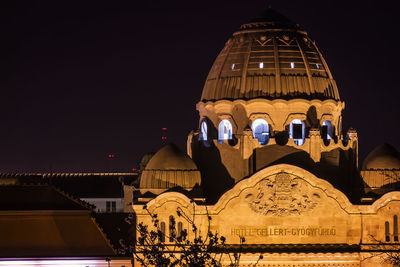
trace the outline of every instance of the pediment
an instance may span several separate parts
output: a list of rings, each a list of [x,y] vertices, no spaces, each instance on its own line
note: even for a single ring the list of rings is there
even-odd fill
[[[359,214],[357,206],[352,205],[346,196],[340,191],[336,189],[328,182],[315,176],[311,173],[305,170],[295,166],[286,164],[279,164],[261,170],[250,177],[243,180],[236,184],[232,189],[225,193],[213,207],[213,211],[218,214],[233,202],[238,202],[246,203],[251,210],[258,214],[268,216],[290,216],[301,215],[312,211],[318,208],[324,202],[328,201],[330,205],[334,204],[340,209],[349,214]]]
[[[345,195],[326,181],[317,177],[305,170],[295,166],[285,164],[281,164],[266,168],[239,182],[230,190],[224,194],[216,204],[207,208],[212,218],[212,225],[214,230],[227,237],[227,242],[237,242],[238,236],[244,236],[249,244],[299,244],[304,242],[317,244],[322,243],[338,243],[355,244],[360,241],[361,225],[361,218],[358,206],[352,205]]]
[[[178,208],[186,214],[195,216],[198,227],[205,227],[210,224],[211,229],[227,238],[227,242],[233,244],[237,242],[239,237],[246,237],[246,244],[301,244],[305,242],[315,244],[328,243],[355,244],[360,241],[361,231],[361,216],[359,206],[351,204],[345,195],[326,181],[317,177],[305,170],[295,166],[285,164],[281,164],[266,168],[239,182],[230,190],[225,193],[216,204],[207,206],[197,205],[179,193],[165,193],[148,203],[147,208],[161,217],[167,217],[175,214]],[[139,209],[135,209],[137,215],[145,215],[144,211]]]

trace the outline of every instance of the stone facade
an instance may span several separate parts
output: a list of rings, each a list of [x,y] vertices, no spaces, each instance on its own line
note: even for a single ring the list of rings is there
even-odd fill
[[[264,259],[258,263],[262,266],[315,266],[376,266],[377,259],[369,256],[369,250],[384,246],[391,246],[399,243],[398,230],[394,229],[393,218],[400,215],[400,192],[392,192],[385,195],[372,205],[357,205],[351,204],[347,197],[329,183],[298,167],[284,164],[279,164],[262,170],[248,178],[238,183],[230,190],[223,195],[215,205],[198,205],[181,193],[172,192],[162,194],[146,204],[150,212],[158,215],[161,221],[168,223],[169,216],[176,216],[177,222],[181,222],[176,215],[178,209],[191,217],[195,211],[196,225],[203,228],[203,232],[207,232],[208,216],[211,217],[211,230],[225,236],[228,244],[238,244],[240,237],[245,237],[247,246],[259,246],[259,251],[263,251],[264,246],[267,252],[268,245],[284,245],[279,253],[264,253]],[[151,218],[141,205],[132,205],[133,210],[139,221],[151,226]],[[303,253],[285,253],[291,246],[304,247]],[[245,262],[255,260],[255,255],[245,254],[242,263],[246,266]],[[389,241],[385,235],[385,222],[389,222]],[[333,250],[329,253],[318,253],[313,251],[318,248],[322,250]],[[184,228],[189,229],[190,225],[183,219]],[[335,249],[343,249],[341,253],[334,253]],[[379,266],[385,266],[380,258]],[[306,246],[314,245],[314,250]]]
[[[400,248],[399,237],[400,193],[395,185],[388,189],[381,188],[394,182],[379,180],[380,166],[384,166],[384,172],[397,173],[400,167],[400,157],[394,148],[381,149],[370,157],[369,167],[360,172],[358,166],[358,135],[354,129],[349,129],[346,134],[342,133],[342,112],[346,104],[340,100],[338,89],[325,61],[315,44],[299,26],[269,8],[263,15],[240,27],[228,41],[217,58],[207,78],[200,101],[196,106],[200,117],[198,129],[190,133],[187,140],[187,153],[197,168],[191,167],[201,178],[200,185],[198,177],[188,171],[185,177],[192,182],[190,187],[164,179],[174,186],[165,186],[150,194],[134,195],[142,189],[125,186],[125,210],[136,215],[138,223],[151,226],[153,221],[149,214],[155,214],[164,226],[164,235],[169,235],[167,226],[172,215],[181,229],[187,229],[192,239],[190,223],[178,216],[178,212],[194,219],[194,223],[204,235],[210,231],[224,236],[229,247],[232,251],[239,246],[242,250],[241,266],[280,266],[291,267],[316,266],[320,267],[357,266],[391,266],[384,258]],[[151,169],[158,172],[169,171],[176,177],[183,176],[176,170],[187,170],[180,165],[189,161],[187,156],[175,156],[171,154],[151,164]],[[146,182],[153,183],[153,179],[146,176]],[[222,258],[225,264],[229,263],[228,259]],[[164,165],[173,158],[173,163]],[[391,169],[392,163],[399,165]],[[373,191],[374,195],[364,194]]]

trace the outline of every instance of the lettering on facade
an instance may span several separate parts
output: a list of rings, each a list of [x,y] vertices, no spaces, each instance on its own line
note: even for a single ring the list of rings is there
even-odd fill
[[[334,226],[330,227],[315,227],[312,226],[308,227],[294,227],[290,228],[290,227],[285,228],[279,227],[254,228],[231,228],[231,235],[242,236],[240,237],[257,236],[265,237],[284,236],[298,236],[302,237],[307,236],[336,236],[336,230]]]
[[[305,212],[313,210],[317,205],[320,196],[316,192],[312,192],[309,184],[299,177],[285,172],[280,172],[280,173],[266,177],[259,182],[253,190],[246,195],[246,199],[249,201],[249,205],[252,210],[263,215],[284,216],[299,215]]]

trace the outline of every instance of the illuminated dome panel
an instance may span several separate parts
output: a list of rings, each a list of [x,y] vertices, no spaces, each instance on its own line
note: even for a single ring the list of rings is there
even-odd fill
[[[311,99],[327,99],[340,100],[336,84],[324,59],[315,44],[299,26],[273,10],[269,9],[259,17],[240,27],[227,42],[215,61],[208,75],[203,91],[201,101],[207,101],[263,98],[270,99],[292,99],[296,98]]]

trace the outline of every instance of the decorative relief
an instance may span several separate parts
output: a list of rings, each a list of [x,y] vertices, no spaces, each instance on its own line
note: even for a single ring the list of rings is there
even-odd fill
[[[310,186],[303,180],[299,177],[283,172],[262,179],[252,190],[253,192],[248,193],[245,198],[249,201],[249,205],[252,210],[263,215],[283,216],[298,215],[313,210],[316,206],[320,197],[317,193],[311,191]]]
[[[263,35],[264,36],[262,36],[258,39],[254,38],[254,39],[260,46],[264,46],[268,44],[272,39],[272,38],[267,39],[267,37]]]

